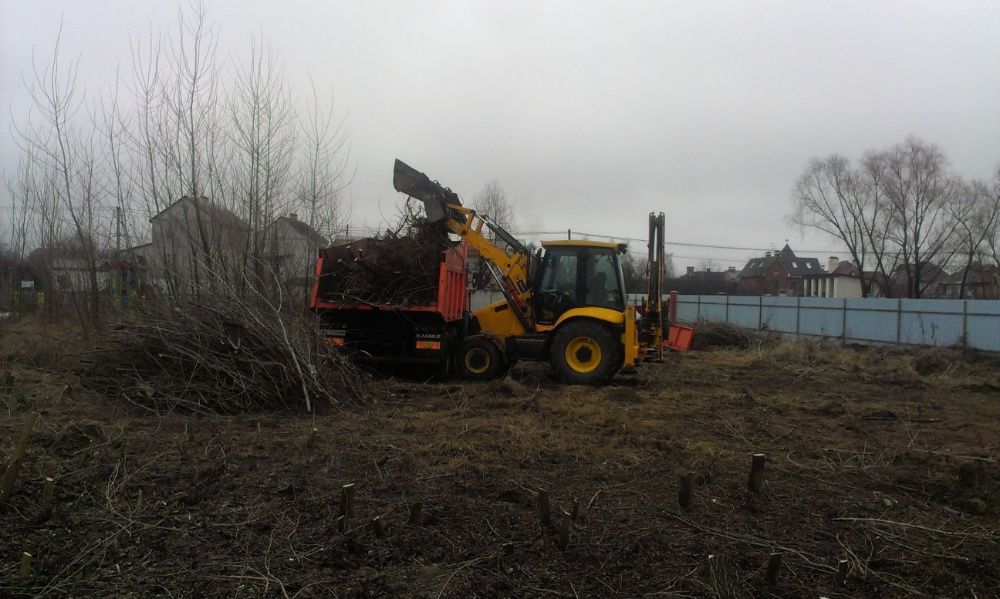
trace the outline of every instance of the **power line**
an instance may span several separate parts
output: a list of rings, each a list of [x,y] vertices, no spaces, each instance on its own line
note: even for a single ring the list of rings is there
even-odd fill
[[[586,237],[595,237],[603,239],[640,242],[644,244],[649,241],[644,238],[639,238],[590,233],[576,230],[563,230],[561,231],[528,231],[514,233],[518,236],[543,235],[565,235],[571,233]],[[765,246],[749,247],[674,241],[665,241],[665,245],[670,246],[686,247],[706,249],[716,249],[746,251],[770,251],[771,247]],[[831,249],[814,250],[796,249],[796,253],[826,254],[830,252],[839,252],[843,250]]]

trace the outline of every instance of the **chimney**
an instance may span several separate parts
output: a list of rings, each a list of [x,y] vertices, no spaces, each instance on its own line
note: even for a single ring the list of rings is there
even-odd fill
[[[830,256],[828,263],[828,273],[831,273],[836,270],[840,262],[838,256]]]
[[[728,271],[728,272],[733,273],[737,272],[736,271],[736,267],[734,266],[729,266]]]
[[[695,267],[691,266],[687,266],[686,269],[686,273],[689,277],[693,275],[695,271]]]
[[[291,221],[297,221],[298,219],[298,215],[295,213],[290,213],[289,212],[288,217]]]

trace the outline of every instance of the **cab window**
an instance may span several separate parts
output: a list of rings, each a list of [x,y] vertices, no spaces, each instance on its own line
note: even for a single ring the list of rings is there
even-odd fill
[[[546,258],[546,266],[541,288],[544,291],[558,291],[573,294],[575,293],[578,265],[578,257],[575,253],[557,252],[550,252]]]
[[[613,250],[602,248],[587,248],[584,288],[585,290],[584,301],[585,305],[623,309],[623,300],[619,278],[619,273],[617,255]]]
[[[581,263],[578,248],[550,248],[546,253],[542,267],[541,278],[535,300],[536,316],[539,322],[551,323],[555,321],[561,314],[579,303],[577,283],[580,263]]]

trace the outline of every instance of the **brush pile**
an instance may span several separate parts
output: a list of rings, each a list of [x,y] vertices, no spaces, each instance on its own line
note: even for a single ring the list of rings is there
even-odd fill
[[[731,348],[746,349],[762,345],[774,339],[765,333],[748,329],[725,323],[713,322],[703,322],[698,324],[695,334],[692,340],[692,349],[701,350],[726,347]]]
[[[442,252],[452,246],[445,231],[440,225],[417,222],[401,231],[390,231],[379,237],[369,238],[323,250],[324,268],[319,280],[319,296],[325,301],[340,303],[427,305],[436,301],[438,275]]]
[[[364,381],[361,374],[338,355],[324,351],[304,316],[287,314],[236,299],[215,297],[210,301],[193,301],[168,312],[145,310],[134,319],[111,328],[99,343],[93,360],[87,364],[82,375],[88,386],[110,397],[117,397],[159,413],[173,409],[207,413],[236,413],[285,408],[310,411],[327,404],[360,399],[364,394]]]

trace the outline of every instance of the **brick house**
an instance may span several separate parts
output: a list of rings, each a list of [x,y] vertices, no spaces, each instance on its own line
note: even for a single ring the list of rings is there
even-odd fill
[[[804,278],[810,275],[823,273],[824,271],[818,259],[798,257],[787,243],[780,252],[768,252],[762,257],[750,259],[739,274],[739,293],[745,295],[773,295],[802,296],[804,289]]]

